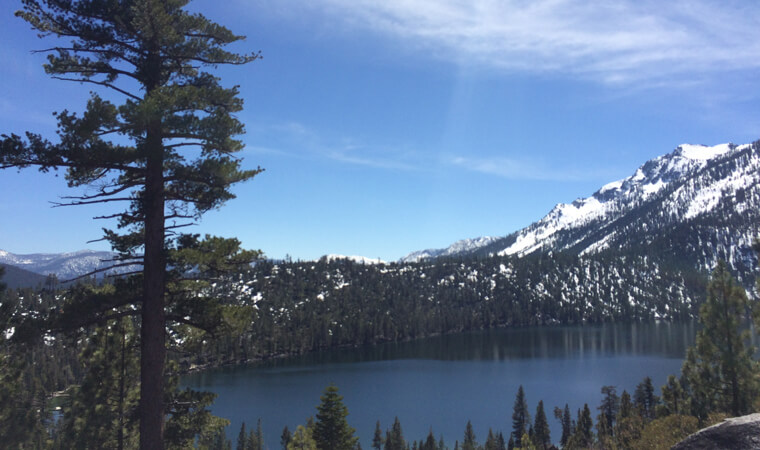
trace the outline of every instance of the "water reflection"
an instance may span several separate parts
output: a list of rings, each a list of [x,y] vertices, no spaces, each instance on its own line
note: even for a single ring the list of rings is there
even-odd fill
[[[683,358],[685,348],[693,344],[697,326],[695,322],[674,323],[656,323],[610,324],[580,326],[528,327],[488,330],[459,334],[439,336],[411,342],[389,343],[368,347],[334,350],[292,358],[269,361],[258,364],[263,367],[281,367],[323,364],[350,363],[406,359],[425,359],[447,361],[513,360],[580,357],[629,356],[645,355],[669,358]]]

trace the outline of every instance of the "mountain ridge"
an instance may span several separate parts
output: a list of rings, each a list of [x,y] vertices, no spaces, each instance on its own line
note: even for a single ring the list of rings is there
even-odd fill
[[[709,272],[718,259],[726,259],[731,267],[749,284],[748,272],[755,272],[756,259],[750,245],[760,232],[756,224],[760,222],[760,146],[759,142],[737,146],[731,143],[712,146],[682,144],[671,152],[645,162],[631,176],[606,184],[589,197],[577,199],[570,203],[559,203],[540,220],[508,235],[462,252],[452,252],[453,246],[428,252],[429,257],[417,258],[432,260],[443,254],[457,257],[507,255],[523,256],[538,252],[568,251],[581,256],[624,249],[628,251],[643,251],[641,241],[652,243],[655,235],[675,256],[685,252],[699,260],[694,266]],[[667,234],[695,233],[698,242],[709,241],[711,245],[698,252],[694,247],[700,245],[686,242],[680,247],[671,242],[682,237],[663,237]]]

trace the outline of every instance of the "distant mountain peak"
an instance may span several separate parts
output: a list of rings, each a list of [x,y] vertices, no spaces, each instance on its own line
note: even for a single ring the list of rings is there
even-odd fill
[[[32,272],[43,275],[55,274],[59,280],[72,279],[95,270],[105,268],[112,264],[112,260],[117,254],[107,251],[82,250],[71,252],[55,253],[16,254],[0,249],[0,263],[17,267]],[[134,269],[129,267],[120,267],[108,273],[123,273]]]
[[[635,170],[631,176],[605,184],[591,196],[556,205],[540,220],[503,238],[491,238],[482,245],[462,246],[453,245],[446,249],[426,250],[411,253],[402,261],[416,261],[440,257],[471,254],[524,256],[539,251],[547,252],[566,251],[580,255],[590,254],[610,249],[616,251],[657,253],[668,258],[695,265],[703,270],[710,270],[718,259],[725,259],[739,274],[756,271],[754,253],[751,248],[752,241],[760,234],[760,142],[738,146],[728,143],[713,146],[682,144],[669,153],[649,160]]]
[[[476,238],[458,240],[448,247],[437,249],[429,249],[413,252],[402,258],[399,262],[418,262],[439,257],[450,256],[464,253],[468,253],[491,244],[492,243],[502,238],[499,237],[484,236]]]
[[[688,159],[707,160],[723,155],[733,149],[734,145],[730,143],[726,143],[713,146],[686,144],[681,144],[676,151],[682,156]]]

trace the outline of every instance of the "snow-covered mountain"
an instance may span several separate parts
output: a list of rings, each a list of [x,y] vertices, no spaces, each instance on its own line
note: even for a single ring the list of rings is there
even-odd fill
[[[0,249],[0,263],[17,267],[43,275],[54,274],[62,281],[74,278],[101,268],[107,267],[113,263],[108,261],[115,257],[114,252],[85,250],[75,252],[51,254],[44,253],[34,254],[14,254]],[[121,268],[122,272],[129,268]]]
[[[438,249],[428,249],[413,252],[402,258],[399,262],[417,262],[429,259],[440,257],[450,256],[469,253],[493,243],[501,239],[500,237],[492,237],[487,236],[471,239],[464,239],[456,242],[446,248]]]
[[[719,258],[725,259],[740,273],[755,270],[755,258],[750,245],[760,234],[760,141],[743,145],[724,144],[710,147],[684,144],[668,154],[648,161],[628,177],[605,185],[590,197],[579,199],[569,204],[558,204],[541,220],[504,238],[483,240],[483,244],[458,252],[449,252],[448,255],[525,255],[539,251],[549,252],[563,250],[582,255],[610,251],[648,254],[685,260],[699,268],[709,270]],[[443,254],[416,252],[410,255],[426,255],[421,259],[437,257]]]

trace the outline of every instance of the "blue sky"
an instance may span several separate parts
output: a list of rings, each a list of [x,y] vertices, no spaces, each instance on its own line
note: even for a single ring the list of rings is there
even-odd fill
[[[233,189],[238,198],[203,217],[195,232],[239,237],[247,248],[260,248],[271,258],[310,259],[332,252],[394,260],[414,250],[446,246],[459,239],[488,235],[506,235],[537,220],[558,203],[590,195],[605,183],[630,175],[642,163],[686,143],[714,145],[725,142],[744,143],[760,139],[760,4],[753,1],[691,1],[451,0],[324,0],[308,2],[291,0],[196,0],[189,6],[248,38],[233,48],[241,52],[262,50],[263,59],[243,67],[223,67],[217,71],[226,85],[240,85],[246,108],[238,116],[246,125],[244,164],[267,169],[262,175]],[[112,207],[51,208],[49,202],[70,194],[62,175],[7,171],[0,173],[0,249],[18,253],[74,251],[83,248],[106,249],[103,244],[88,244],[107,223],[90,219]],[[46,46],[7,6],[0,15],[0,133],[35,131],[52,137],[55,129],[52,111],[81,110],[92,87],[51,80],[42,72],[43,55],[30,53]]]

